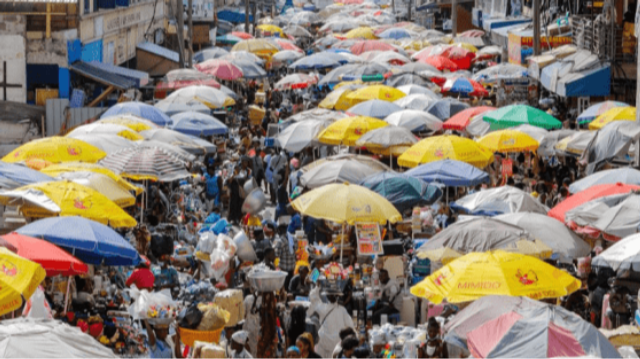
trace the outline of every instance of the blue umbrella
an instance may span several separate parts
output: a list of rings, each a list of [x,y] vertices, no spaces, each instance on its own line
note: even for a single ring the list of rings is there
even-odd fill
[[[12,189],[33,183],[42,182],[54,181],[53,178],[45,174],[22,165],[0,161],[0,188],[7,189]]]
[[[442,183],[447,186],[474,186],[481,183],[489,183],[490,179],[487,173],[467,163],[455,160],[445,159],[446,160],[437,161],[424,164],[405,172],[406,175],[421,179],[427,182],[437,182]]]
[[[409,38],[412,36],[411,32],[403,28],[389,28],[378,35],[379,38],[388,39],[394,39],[396,40],[404,38]]]
[[[439,100],[432,104],[427,108],[427,112],[435,116],[444,121],[452,117],[459,112],[464,110],[470,107],[470,106],[464,103],[454,99],[448,98],[444,98],[446,99]]]
[[[632,185],[640,185],[640,171],[630,167],[626,167],[624,168],[620,168],[601,171],[597,172],[575,182],[570,185],[569,190],[570,193],[577,193],[596,185],[622,183]]]
[[[369,176],[359,184],[368,188],[384,197],[396,207],[401,212],[412,208],[416,205],[425,204],[432,204],[442,196],[442,191],[438,186],[429,184],[419,179],[395,172],[383,172]]]
[[[18,229],[18,233],[48,241],[66,250],[85,263],[97,265],[101,264],[111,266],[136,265],[139,261],[139,255],[136,249],[120,235],[111,228],[99,223],[80,217],[50,217],[33,222]]]
[[[171,116],[174,124],[171,128],[176,131],[193,136],[198,136],[202,135],[206,136],[227,134],[228,128],[225,124],[221,122],[214,117],[197,112],[184,112]]]
[[[318,53],[307,56],[296,61],[289,66],[292,69],[297,70],[301,70],[320,69],[337,67],[342,64],[340,60],[345,60],[341,56],[335,53]]]
[[[262,67],[255,63],[245,60],[233,60],[232,63],[241,69],[243,74],[243,78],[248,79],[254,79],[266,77],[267,75],[266,71]]]
[[[348,109],[347,112],[352,114],[371,117],[382,119],[395,112],[403,110],[403,108],[391,102],[375,99],[373,100],[369,100],[358,104]]]
[[[160,126],[166,126],[172,123],[170,118],[163,112],[153,106],[140,102],[125,102],[113,106],[103,113],[100,118],[104,118],[117,115],[131,114],[148,120]]]

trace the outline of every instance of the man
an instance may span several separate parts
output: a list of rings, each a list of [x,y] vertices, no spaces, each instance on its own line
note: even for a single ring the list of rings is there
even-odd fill
[[[207,208],[208,212],[212,211],[214,207],[218,207],[220,203],[220,191],[222,187],[223,183],[221,177],[216,175],[215,171],[215,167],[211,166],[207,168],[207,172],[204,177],[205,182],[206,186],[206,194]]]
[[[132,273],[125,283],[126,287],[130,288],[133,284],[134,285],[141,290],[145,289],[152,293],[154,285],[155,278],[152,272],[149,268],[149,261],[143,257],[137,267]]]
[[[402,305],[402,296],[397,282],[389,277],[388,271],[385,269],[381,269],[379,273],[379,278],[382,285],[382,297],[376,304],[374,308],[373,319],[373,324],[380,325],[380,319],[382,314],[394,314],[399,313],[399,309]]]
[[[168,338],[169,334],[169,324],[156,324],[152,327],[147,320],[144,320],[147,333],[147,346],[149,350],[150,358],[182,358],[182,354],[180,350],[180,335],[178,330],[173,338]]]
[[[296,260],[295,250],[296,244],[293,238],[285,237],[278,237],[274,246],[276,256],[280,259],[279,264],[280,269],[288,273],[287,277],[285,281],[285,288],[288,288],[289,283],[292,277],[295,268]],[[273,229],[274,233],[275,233],[275,228]]]
[[[289,293],[293,296],[293,300],[294,299],[299,296],[302,297],[308,297],[311,289],[310,283],[307,279],[310,271],[308,266],[301,266],[298,271],[299,274],[293,277],[290,282],[288,288]]]
[[[179,286],[179,279],[177,271],[173,266],[169,265],[169,256],[165,255],[160,258],[162,264],[159,272],[154,274],[155,278],[154,283],[156,290],[168,289],[172,289]]]
[[[253,358],[249,352],[245,348],[248,338],[248,331],[241,330],[234,333],[231,337],[231,346],[232,354],[231,358],[236,358],[240,359],[245,358]]]
[[[272,155],[269,164],[269,170],[272,175],[272,180],[271,182],[272,186],[270,190],[273,194],[272,201],[275,204],[274,200],[277,193],[277,188],[281,182],[281,178],[283,175],[281,171],[285,170],[286,174],[287,159],[286,154],[282,151]]]
[[[276,270],[275,260],[276,258],[275,252],[273,248],[270,247],[266,249],[264,256],[264,261],[263,261],[266,266],[272,270]]]
[[[259,140],[255,137],[253,141],[253,146],[252,146],[255,151],[255,155],[251,159],[252,171],[258,185],[260,188],[262,185],[262,183],[265,178],[265,173],[263,161],[260,155],[261,150]]]
[[[269,238],[265,238],[263,228],[256,228],[253,232],[255,243],[255,250],[259,260],[263,259],[268,248],[272,248],[272,244]]]
[[[329,303],[323,303],[320,297],[320,289],[316,288],[311,291],[309,296],[311,304],[308,312],[315,312],[319,314],[320,323],[319,336],[319,342],[317,343],[316,350],[321,357],[326,358],[332,357],[333,350],[341,340],[339,336],[340,331],[345,328],[354,328],[354,324],[351,317],[345,308],[338,303],[338,296],[342,295],[341,291],[337,289],[328,289],[323,292]]]
[[[275,220],[276,220],[281,216],[287,215],[287,206],[289,203],[289,198],[287,190],[287,180],[286,171],[283,169],[278,173],[277,177],[279,180],[279,184],[277,190],[277,205],[276,209]],[[274,176],[274,180],[277,178]]]

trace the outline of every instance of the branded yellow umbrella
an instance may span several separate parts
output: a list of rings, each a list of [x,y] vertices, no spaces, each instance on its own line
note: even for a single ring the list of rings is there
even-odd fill
[[[556,298],[568,295],[580,288],[581,282],[567,273],[534,257],[499,250],[494,252],[470,253],[452,261],[411,288],[411,293],[416,296],[424,298],[435,304],[439,304],[446,298],[448,302],[453,303],[472,301],[488,295],[526,296],[535,299]]]
[[[256,30],[262,32],[264,36],[272,36],[277,33],[282,38],[286,38],[286,34],[285,34],[283,29],[275,25],[269,24],[268,24],[257,25]]]
[[[395,88],[389,86],[383,85],[373,85],[363,88],[359,89],[348,95],[347,97],[352,103],[352,105],[362,102],[375,99],[387,101],[392,102],[397,100],[406,96],[406,94],[399,90]]]
[[[102,194],[90,188],[67,180],[53,182],[43,182],[17,188],[13,190],[0,192],[0,203],[13,206],[20,206],[20,210],[24,216],[36,218],[58,216],[79,216],[116,227],[133,227],[138,223],[121,208]]]
[[[241,51],[245,51],[259,55],[261,54],[271,56],[279,51],[278,47],[272,43],[268,39],[262,38],[257,39],[250,39],[241,41],[232,47],[231,51],[234,52]]]
[[[369,27],[359,27],[354,29],[353,29],[348,32],[345,34],[345,38],[350,39],[366,39],[364,40],[373,39],[378,39],[375,35],[373,30]]]
[[[87,171],[79,171],[75,172],[65,172],[58,175],[57,177],[61,179],[65,179],[82,185],[92,189],[102,194],[119,206],[123,208],[135,205],[136,199],[128,190],[128,188],[124,187],[114,180],[105,175],[98,173]]]
[[[607,124],[611,122],[618,121],[636,121],[636,107],[617,107],[608,110],[604,113],[596,118],[596,119],[589,123],[589,130],[599,130]]]
[[[451,159],[465,162],[480,168],[484,168],[493,161],[493,155],[491,151],[480,144],[472,140],[452,135],[442,135],[424,139],[414,145],[401,155],[398,159],[398,165],[405,167],[415,167],[423,163],[427,163],[447,159]]]
[[[97,123],[106,123],[122,125],[127,127],[137,132],[158,128],[153,122],[137,116],[128,114],[122,115],[116,115],[103,118],[97,121]]]
[[[498,130],[500,131],[491,132],[480,138],[477,142],[481,144],[493,152],[509,153],[513,152],[534,151],[539,147],[539,143],[533,138],[526,133],[515,130]]]
[[[324,98],[318,105],[320,108],[341,110],[342,111],[346,110],[351,107],[351,101],[347,100],[347,95],[353,92],[357,86],[345,86],[335,89]]]
[[[41,172],[53,177],[57,177],[66,172],[86,172],[88,171],[104,175],[110,178],[126,189],[128,191],[134,191],[138,195],[144,192],[142,188],[132,184],[111,170],[99,164],[78,162],[67,162],[59,164],[52,165],[42,169]]]
[[[354,146],[356,141],[363,135],[369,131],[390,125],[386,122],[375,118],[363,116],[358,116],[354,117],[349,117],[338,120],[323,130],[318,136],[319,142],[331,145],[339,145]]]
[[[95,147],[83,141],[72,138],[54,136],[31,141],[17,148],[5,156],[2,160],[11,163],[23,161],[36,158],[55,163],[74,161],[91,162],[96,162],[106,156],[106,153]]]
[[[23,299],[29,299],[46,276],[46,272],[40,264],[26,259],[10,251],[6,248],[0,246],[0,315],[4,315],[20,308],[23,303]]]

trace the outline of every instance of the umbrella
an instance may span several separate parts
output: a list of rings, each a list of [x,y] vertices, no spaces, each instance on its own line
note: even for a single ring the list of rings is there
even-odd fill
[[[111,107],[100,116],[101,119],[117,115],[125,115],[129,114],[148,120],[157,125],[162,127],[171,124],[170,118],[163,112],[153,106],[140,102],[123,102]]]
[[[513,127],[523,124],[527,124],[547,129],[555,129],[563,127],[561,122],[545,112],[535,108],[525,105],[510,105],[484,114],[483,119],[491,124],[491,129],[499,129]]]
[[[232,106],[235,104],[235,101],[220,90],[211,87],[203,86],[192,86],[180,89],[175,91],[170,95],[156,104],[155,106],[164,110],[166,113],[175,112],[174,105],[185,105],[189,106],[194,105],[203,105],[210,109],[214,109]],[[213,62],[217,60],[209,60]]]
[[[219,89],[221,85],[217,82],[215,78],[209,75],[193,69],[175,69],[168,72],[162,80],[156,87],[156,90],[173,90],[195,85],[211,86]]]
[[[23,165],[4,162],[5,161],[0,161],[0,189],[13,189],[22,186],[40,182],[45,182],[53,180],[50,176],[30,168]]]
[[[387,166],[375,158],[369,156],[352,154],[340,154],[317,160],[303,167],[301,171],[306,172],[312,169],[321,165],[325,165],[327,162],[344,161],[354,161],[360,164],[367,166],[372,170],[376,172],[385,171],[391,171],[391,169]],[[352,182],[353,183],[357,183],[360,181]]]
[[[372,62],[376,62],[395,65],[402,65],[412,61],[400,53],[389,51],[377,52],[370,61]],[[419,79],[415,81],[422,81],[424,84],[424,79]]]
[[[207,141],[194,136],[186,135],[174,130],[166,129],[155,129],[151,130],[147,130],[140,133],[146,139],[170,144],[178,147],[190,153],[197,155],[201,155],[209,153],[215,153],[217,150],[217,146]]]
[[[624,238],[607,248],[592,260],[592,266],[601,267],[608,267],[616,271],[620,268],[621,264],[626,261],[635,257],[640,251],[640,233]]]
[[[323,108],[316,108],[300,112],[298,114],[291,116],[286,119],[286,122],[298,122],[310,120],[322,120],[332,122],[334,122],[347,116],[341,112],[328,110]]]
[[[483,252],[500,249],[507,251],[530,255],[542,258],[547,258],[551,256],[553,250],[543,242],[519,227],[496,219],[483,217],[473,217],[450,225],[431,238],[417,250],[416,255],[419,259],[429,257],[429,252],[440,249],[444,247],[449,248],[459,253],[466,254],[472,252]]]
[[[319,23],[323,21],[320,15],[314,12],[310,11],[302,11],[295,14],[289,21],[289,23],[306,26],[310,26],[312,24]],[[286,33],[286,27],[285,30]]]
[[[214,47],[212,48],[208,48],[195,53],[193,57],[194,62],[199,63],[203,62],[210,59],[216,59],[228,54],[229,52],[225,49],[221,47]],[[176,70],[171,70],[174,71]]]
[[[94,146],[98,148],[107,154],[118,151],[124,148],[132,147],[135,145],[133,141],[128,140],[122,137],[114,135],[100,134],[87,134],[83,135],[77,135],[72,137],[85,142]]]
[[[404,92],[406,95],[421,94],[428,96],[434,99],[439,99],[441,96],[437,94],[430,89],[426,87],[420,85],[412,84],[408,84],[410,85],[405,85],[397,87],[400,91]]]
[[[440,56],[444,54],[449,45],[435,45],[433,46],[427,46],[422,49],[418,52],[412,55],[411,58],[416,61],[424,62],[427,58],[436,56]],[[433,65],[431,66],[438,67]]]
[[[252,63],[257,64],[263,64],[265,61],[259,57],[252,53],[247,51],[236,51],[219,58],[223,60],[229,61],[233,63],[237,66],[239,61]]]
[[[285,50],[277,53],[273,56],[271,60],[272,64],[286,64],[287,66],[293,62],[304,57],[304,54],[296,51],[289,50]]]
[[[542,128],[530,125],[521,125],[519,126],[513,127],[513,129],[527,134],[536,140],[540,145],[538,148],[537,152],[539,156],[551,156],[555,154],[554,145],[560,140],[573,135],[577,131],[566,129],[562,129],[554,131],[549,131]]]
[[[489,95],[488,91],[480,84],[475,81],[465,77],[458,77],[454,78],[447,79],[442,87],[442,92],[448,92],[454,94],[462,94],[473,97],[484,97]]]
[[[388,123],[378,119],[362,116],[344,118],[333,123],[326,128],[317,136],[320,143],[331,145],[342,145],[351,146],[355,145],[356,140],[366,133],[372,130],[383,127],[388,126]]]
[[[225,45],[234,45],[244,40],[241,37],[234,35],[231,33],[220,36],[217,36],[215,40],[216,44]]]
[[[232,31],[230,34],[244,40],[249,39],[255,38],[250,34],[242,31]]]
[[[421,165],[405,172],[406,175],[419,178],[429,183],[434,182],[442,183],[447,186],[474,186],[481,183],[490,183],[490,178],[488,174],[469,164],[460,161],[448,159],[437,161]]]
[[[140,117],[134,115],[126,114],[118,115],[103,117],[96,122],[98,123],[104,123],[117,124],[125,126],[133,130],[138,132],[155,128],[159,128],[157,125],[150,121]],[[170,121],[170,118],[167,120]]]
[[[458,70],[458,65],[454,62],[448,58],[443,56],[430,56],[420,60],[420,62],[423,62],[434,67],[440,71],[445,71],[454,72]]]
[[[185,169],[184,162],[163,148],[135,147],[110,154],[106,158],[102,160],[100,164],[110,169],[123,177],[130,178],[134,180],[155,180],[169,182],[179,179],[191,177]]]
[[[23,304],[23,299],[29,299],[46,276],[45,270],[37,263],[33,262],[18,255],[3,247],[0,250],[0,261],[2,264],[2,270],[0,273],[0,316],[19,309]],[[6,356],[6,351],[3,356]]]
[[[356,146],[366,147],[368,151],[387,156],[399,156],[419,140],[406,128],[394,126],[386,126],[368,132],[356,141]]]
[[[452,261],[411,288],[411,293],[416,296],[424,298],[435,304],[439,304],[446,298],[448,302],[453,303],[472,301],[488,295],[500,295],[525,296],[535,299],[556,298],[568,295],[580,288],[581,282],[570,275],[534,257],[498,250],[493,252],[471,253]]]
[[[287,35],[295,37],[314,38],[314,37],[309,31],[304,28],[300,26],[292,25],[288,25],[290,26],[286,26],[283,30]]]
[[[383,120],[392,125],[406,128],[413,132],[436,132],[442,129],[442,122],[434,116],[422,111],[414,110],[404,110],[392,113]]]
[[[403,28],[391,28],[384,31],[377,36],[384,39],[391,39],[398,40],[404,38],[410,38],[414,36],[416,34],[411,31]]]
[[[530,212],[542,214],[546,214],[549,210],[529,194],[517,188],[509,186],[503,186],[485,190],[464,196],[452,204],[451,207],[457,209],[462,210],[475,215],[485,215],[492,216],[502,214],[525,212]]]
[[[350,48],[351,53],[358,55],[368,51],[373,51],[377,50],[382,51],[393,51],[397,52],[398,50],[392,45],[382,41],[378,40],[361,40],[363,41],[358,41],[353,44]]]
[[[369,100],[376,99],[392,102],[396,100],[406,96],[404,93],[392,87],[387,86],[383,85],[374,85],[359,89],[348,95],[347,98],[351,100],[353,104]]]
[[[455,115],[450,118],[443,123],[443,128],[448,129],[462,131],[470,124],[471,118],[484,113],[488,111],[492,111],[496,109],[496,108],[488,106],[480,106],[478,107],[473,107],[459,112]]]
[[[566,137],[555,144],[554,149],[559,152],[569,154],[580,156],[584,152],[595,136],[597,132],[587,131],[579,131],[572,135]]]
[[[589,226],[602,233],[605,239],[611,240],[625,237],[639,232],[640,228],[640,196],[636,195],[631,195],[618,204],[599,214],[599,218]]]
[[[596,172],[586,177],[572,183],[569,187],[569,193],[575,193],[583,191],[591,187],[596,185],[621,183],[633,185],[640,185],[640,171],[630,167],[626,167],[622,168],[612,169]]]
[[[267,39],[263,38],[258,39],[251,39],[243,40],[234,45],[231,50],[231,53],[241,51],[246,51],[250,53],[254,54],[260,57],[265,56],[269,57],[276,53],[280,50],[277,46],[272,43]]]
[[[34,262],[40,264],[45,271],[47,276],[54,276],[61,275],[66,277],[85,274],[89,271],[87,265],[63,250],[48,242],[40,239],[19,234],[14,232],[1,237],[17,248],[17,255]]]
[[[79,171],[84,172],[89,171],[105,175],[115,181],[121,186],[125,187],[129,191],[135,191],[137,195],[143,192],[142,188],[133,185],[109,169],[103,166],[98,164],[79,162],[66,162],[66,163],[51,165],[41,171],[43,173],[53,177],[59,176],[63,173],[70,172],[75,172]]]
[[[566,212],[589,201],[602,197],[626,193],[640,189],[640,186],[632,185],[628,185],[620,183],[613,184],[607,184],[595,185],[587,189],[570,196],[558,204],[548,212],[548,215],[564,223]]]
[[[340,67],[341,63],[337,57],[331,56],[327,53],[317,53],[312,55],[302,58],[289,65],[289,68],[296,70],[301,70],[320,69]]]
[[[422,163],[427,163],[447,159],[452,159],[462,161],[473,165],[477,167],[482,168],[486,166],[493,161],[493,154],[487,149],[476,142],[469,139],[451,135],[442,135],[423,139],[414,145],[398,158],[398,165],[406,167],[415,167]]]
[[[233,64],[242,70],[244,79],[255,79],[267,77],[266,71],[258,63],[240,59],[241,60],[233,60]]]
[[[374,34],[372,29],[369,27],[358,27],[347,32],[344,36],[347,39],[355,39],[372,40],[377,38]]]
[[[493,152],[508,153],[514,152],[535,151],[539,146],[538,142],[526,133],[514,130],[498,130],[500,131],[491,132],[479,139],[478,142]]]
[[[23,161],[36,158],[39,159],[44,159],[50,162],[55,163],[74,161],[96,162],[107,155],[104,152],[97,148],[85,142],[73,138],[65,137],[54,136],[33,140],[18,147],[2,158],[2,161],[11,163]]]
[[[616,107],[606,111],[606,112],[599,116],[589,123],[589,130],[598,130],[602,128],[608,124],[612,122],[619,121],[636,121],[636,107]]]
[[[275,36],[284,37],[286,36],[282,28],[279,27],[274,25],[268,24],[264,24],[256,26],[256,31],[261,33],[265,37]]]
[[[604,212],[621,203],[628,198],[634,195],[634,192],[626,192],[628,193],[617,194],[605,196],[591,200],[576,207],[566,212],[565,217],[565,223],[569,225],[569,227],[582,234],[586,234],[596,239],[600,235],[599,231],[590,225],[599,220]]]
[[[270,41],[274,42],[280,49],[281,50],[289,50],[304,53],[304,51],[294,44],[292,41],[284,39],[276,38],[270,38]]]
[[[77,127],[66,135],[66,137],[75,138],[81,135],[114,135],[119,136],[128,140],[135,141],[141,140],[144,138],[136,132],[123,125],[104,123],[103,121],[84,125]]]
[[[411,94],[393,102],[398,106],[402,108],[407,109],[415,110],[423,112],[432,104],[439,100],[433,98],[428,95],[424,94]]]
[[[390,102],[376,99],[359,103],[352,107],[347,110],[348,113],[355,115],[365,116],[370,117],[374,117],[380,119],[384,118],[393,113],[402,110],[402,108]]]
[[[235,92],[229,88],[223,85],[221,85],[220,88],[221,91],[225,94],[233,99],[233,100],[238,101],[241,97]]]
[[[341,183],[345,182],[354,183],[359,183],[366,177],[382,172],[391,171],[387,166],[383,167],[378,161],[378,165],[374,166],[367,162],[359,161],[360,158],[365,156],[350,157],[342,158],[337,155],[337,158],[324,161],[317,161],[303,168],[304,173],[300,179],[300,183],[307,188],[318,188],[333,183]]]
[[[315,142],[320,132],[329,125],[330,122],[325,120],[309,120],[293,123],[275,136],[275,137],[279,146],[290,152],[296,153],[301,151]]]
[[[459,44],[448,46],[442,55],[450,60],[457,65],[457,69],[469,69],[472,63],[476,56],[474,51],[470,51],[472,50],[476,50],[475,47],[471,46],[472,49],[468,49],[469,45],[463,46]]]
[[[438,187],[434,185],[430,185],[419,179],[392,172],[383,172],[367,177],[359,184],[381,195],[394,205],[401,212],[412,208],[417,205],[427,204],[428,205],[432,204],[442,196],[442,190]]]
[[[313,84],[317,83],[318,79],[316,76],[312,76],[303,74],[291,74],[284,77],[277,82],[274,87],[277,90],[304,89]]]
[[[385,74],[389,71],[388,67],[386,65],[378,63],[369,63],[365,64],[350,64],[341,66],[332,70],[317,83],[321,87],[327,85],[332,86],[342,81],[342,77],[347,75],[355,77],[373,76]]]
[[[54,182],[45,182],[28,185],[13,190],[0,192],[0,203],[11,206],[20,206],[20,212],[26,217],[38,218],[56,216],[80,216],[116,227],[133,227],[137,224],[135,220],[106,196],[91,188],[66,180]]]
[[[561,223],[554,219],[544,214],[527,212],[500,215],[493,218],[515,225],[524,229],[534,237],[540,240],[553,250],[553,253],[559,255],[560,259],[566,262],[570,262],[575,259],[588,256],[591,250],[591,246]]]
[[[120,185],[119,183],[107,176],[99,173],[88,171],[77,171],[73,172],[67,172],[61,173],[56,177],[59,179],[71,181],[94,190],[102,194],[119,206],[124,208],[135,205],[136,201],[135,197],[129,192],[129,186]]]
[[[235,80],[243,76],[242,70],[237,67],[232,63],[228,61],[224,60],[216,59],[211,59],[195,65],[195,67],[197,70],[223,80],[229,80],[227,81]]]
[[[295,210],[306,216],[341,223],[347,223],[351,225],[357,223],[374,222],[385,225],[388,221],[393,223],[402,220],[402,216],[388,200],[376,193],[364,187],[347,183],[341,184],[330,184],[312,190],[296,198],[291,204]],[[340,201],[335,201],[334,198],[340,198]]]
[[[346,110],[352,107],[351,102],[346,96],[351,93],[357,89],[365,87],[362,85],[346,85],[338,88],[334,90],[330,93],[319,103],[318,107],[323,109],[327,109]]]
[[[16,232],[22,235],[43,239],[60,247],[71,253],[85,263],[97,265],[101,264],[110,266],[129,265],[136,265],[139,261],[139,255],[136,249],[124,238],[112,229],[100,223],[80,217],[55,217],[42,219],[31,223],[19,228]]]
[[[172,116],[172,119],[174,123],[171,128],[175,131],[185,134],[195,136],[204,136],[223,135],[228,133],[228,129],[226,125],[215,118],[211,116],[196,112],[183,112]]]
[[[623,107],[630,107],[626,103],[614,101],[604,101],[591,106],[579,115],[576,120],[578,124],[585,124],[589,123],[609,110],[614,108]]]
[[[519,65],[507,63],[501,63],[501,64],[489,67],[476,73],[472,77],[472,79],[482,84],[495,84],[500,80],[504,80],[508,82],[515,80],[526,79],[528,75],[527,68]],[[479,50],[478,56],[482,58],[485,49]],[[503,50],[499,49],[497,55],[501,54]]]
[[[426,71],[429,71],[435,73],[439,73],[439,70],[435,67],[429,64],[421,62],[415,62],[411,63],[408,63],[404,65],[399,68],[402,72],[419,73]]]
[[[631,148],[631,145],[636,143],[640,138],[640,125],[635,121],[616,121],[597,131],[592,141],[587,144],[583,157],[585,162],[587,162],[585,173],[589,175],[600,169],[606,164],[615,160],[618,160],[629,163],[633,161],[634,152]]]
[[[445,98],[437,101],[430,105],[426,111],[444,121],[454,116],[458,113],[469,108],[469,105],[454,99],[449,98]]]

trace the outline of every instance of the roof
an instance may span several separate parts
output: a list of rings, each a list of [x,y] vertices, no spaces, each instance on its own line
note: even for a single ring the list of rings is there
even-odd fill
[[[137,48],[164,58],[177,63],[179,62],[179,56],[178,52],[173,51],[158,45],[148,42],[138,43]]]
[[[90,79],[105,85],[113,86],[119,89],[127,89],[137,87],[137,82],[109,71],[96,66],[94,64],[80,61],[70,65],[70,70]]]
[[[137,87],[145,86],[149,81],[149,74],[145,72],[126,68],[96,61],[93,61],[89,64],[98,68],[126,78],[137,82]]]
[[[576,53],[543,68],[540,77],[541,84],[547,89],[561,96],[567,97],[584,96],[608,96],[610,93],[610,79],[611,73],[609,64],[605,62],[601,62],[596,55],[585,50],[581,50]]]

